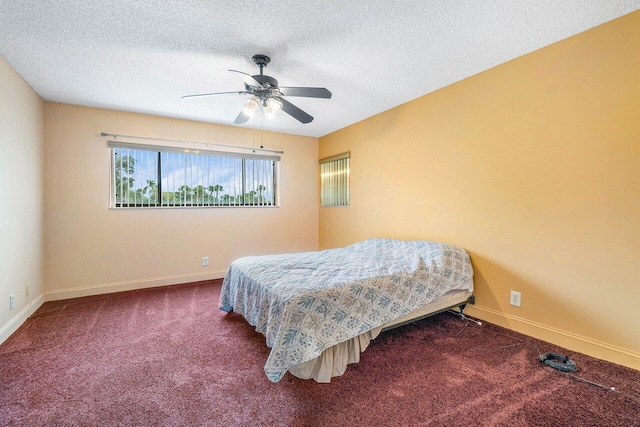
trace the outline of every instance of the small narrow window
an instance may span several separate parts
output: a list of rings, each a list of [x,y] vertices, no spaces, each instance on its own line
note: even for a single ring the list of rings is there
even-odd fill
[[[349,206],[349,186],[350,164],[350,152],[341,154],[320,160],[320,170],[321,178],[320,182],[321,192],[321,206]]]
[[[190,150],[168,147],[146,146],[111,141],[109,145],[112,151],[111,186],[111,208],[217,207],[256,206],[268,207],[277,206],[277,174],[280,157],[248,154]]]

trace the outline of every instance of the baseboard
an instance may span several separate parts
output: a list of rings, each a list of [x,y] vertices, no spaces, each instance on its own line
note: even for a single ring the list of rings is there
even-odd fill
[[[464,312],[469,315],[495,324],[563,347],[568,349],[635,369],[640,370],[640,353],[569,332],[516,316],[478,305],[468,305]]]
[[[226,270],[216,270],[216,271],[198,274],[190,274],[170,276],[156,278],[126,281],[94,285],[77,288],[72,288],[49,291],[46,292],[46,301],[52,301],[118,292],[171,285],[217,279],[224,277]]]
[[[217,279],[224,277],[226,270],[216,270],[211,272],[199,274],[192,274],[169,276],[157,278],[128,281],[94,285],[78,288],[71,288],[46,292],[39,295],[30,303],[21,310],[6,324],[0,328],[0,344],[12,335],[44,302],[117,292],[178,284]]]
[[[45,294],[43,293],[38,296],[21,310],[6,324],[0,329],[0,345],[13,334],[28,318],[32,314],[45,302]]]

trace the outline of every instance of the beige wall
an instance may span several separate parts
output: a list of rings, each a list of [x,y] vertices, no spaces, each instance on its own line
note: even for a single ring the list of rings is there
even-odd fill
[[[0,210],[0,343],[8,337],[44,299],[43,260],[43,155],[44,133],[44,102],[0,56],[0,189],[1,193]],[[9,298],[11,294],[15,294],[15,309],[9,310]],[[30,283],[30,296],[26,297],[25,286]]]
[[[46,130],[45,169],[46,183],[46,273],[48,298],[53,299],[174,283],[181,283],[223,276],[232,259],[245,255],[314,250],[318,247],[318,225],[317,179],[318,139],[265,132],[263,140],[266,149],[284,150],[281,163],[280,194],[281,206],[277,208],[210,208],[109,210],[109,185],[110,151],[107,147],[107,139],[99,136],[102,131],[120,134],[252,146],[253,130],[137,114],[51,103],[45,103]],[[210,267],[201,267],[202,256],[209,256]]]
[[[640,369],[640,89],[640,12],[635,13],[512,61],[319,139],[321,158],[351,150],[351,207],[320,209],[320,248],[335,247],[374,236],[445,241],[467,248],[474,262],[477,304],[469,314],[603,358]],[[522,291],[522,308],[509,306],[509,290]]]

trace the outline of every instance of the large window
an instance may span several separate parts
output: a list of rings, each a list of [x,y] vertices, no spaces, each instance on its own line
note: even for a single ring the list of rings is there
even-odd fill
[[[349,206],[349,190],[350,158],[350,152],[345,153],[320,160],[321,186],[321,206]]]
[[[277,206],[277,193],[276,188],[279,157],[180,149],[168,147],[145,146],[116,142],[109,142],[112,152],[111,208],[172,207],[224,207],[247,206]]]

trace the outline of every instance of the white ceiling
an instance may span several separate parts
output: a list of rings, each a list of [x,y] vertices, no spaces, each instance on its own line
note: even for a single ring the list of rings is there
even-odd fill
[[[308,0],[183,0],[179,2],[142,0],[0,0],[0,53],[44,100],[144,113],[232,125],[247,96],[233,95],[182,100],[181,95],[200,93],[243,90],[243,81],[227,69],[234,69],[257,75],[258,71],[249,58],[258,53],[270,55],[272,61],[264,73],[276,78],[281,86],[320,86],[332,90],[333,99],[286,98],[316,118],[312,123],[302,124],[282,112],[269,122],[258,115],[242,126],[319,137],[522,55],[639,9],[640,0],[407,0],[403,1],[371,0],[312,1]]]

